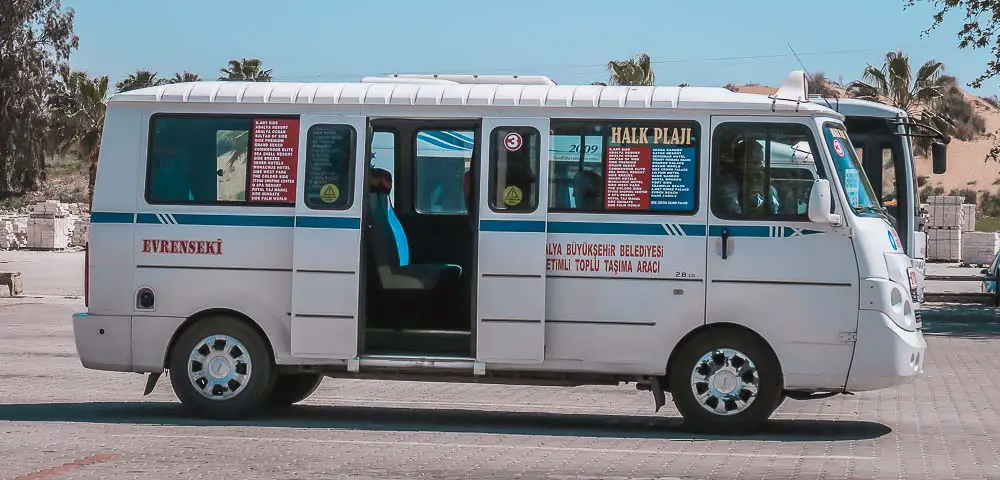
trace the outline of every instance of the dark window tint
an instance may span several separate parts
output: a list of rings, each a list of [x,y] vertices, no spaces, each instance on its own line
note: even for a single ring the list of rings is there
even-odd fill
[[[587,122],[557,121],[553,123],[549,160],[549,209],[553,211],[613,212],[620,211],[675,213],[689,214],[697,211],[698,163],[700,134],[697,121],[626,122]]]
[[[150,128],[146,190],[146,200],[151,203],[184,204],[226,204],[287,205],[295,202],[298,134],[298,118],[235,116],[185,116],[163,115],[152,117]]]
[[[352,126],[322,124],[313,126],[308,130],[307,140],[305,180],[305,204],[311,209],[348,209],[352,204],[352,180],[355,161],[356,133]]]
[[[493,130],[491,135],[490,176],[491,181],[489,205],[494,211],[533,212],[538,206],[538,177],[540,158],[540,136],[536,129],[528,127],[500,127]]]
[[[808,126],[796,124],[733,124],[721,125],[716,131],[714,142],[711,202],[713,213],[720,218],[737,219],[768,218],[781,217],[788,220],[808,221],[808,201],[813,182],[817,178],[825,178],[821,165],[816,162],[814,142]]]

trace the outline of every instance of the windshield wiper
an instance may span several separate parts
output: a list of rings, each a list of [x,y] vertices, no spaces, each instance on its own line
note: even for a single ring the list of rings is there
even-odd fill
[[[875,213],[884,218],[888,220],[888,215],[885,209],[879,206],[875,205],[870,205],[865,207],[855,206],[854,209],[856,213]]]

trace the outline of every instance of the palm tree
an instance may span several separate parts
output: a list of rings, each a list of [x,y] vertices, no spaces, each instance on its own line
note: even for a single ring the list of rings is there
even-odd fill
[[[106,106],[109,90],[109,79],[107,75],[91,78],[84,70],[70,73],[66,72],[62,74],[63,101],[54,109],[53,114],[58,116],[59,120],[53,128],[54,147],[57,152],[63,154],[74,154],[89,160],[89,177],[88,194],[91,202],[93,198],[93,189],[106,110]]]
[[[613,85],[622,85],[649,86],[654,85],[655,77],[652,67],[650,57],[646,54],[640,54],[625,60],[613,60],[609,62],[607,66],[610,73],[609,82]]]
[[[931,59],[922,65],[914,78],[911,78],[911,68],[909,59],[899,50],[886,52],[884,64],[880,69],[870,64],[865,68],[861,79],[850,83],[847,89],[848,94],[854,97],[888,103],[905,111],[912,117],[918,115],[918,110],[941,96],[943,88],[940,79],[944,69],[944,63]]]
[[[219,69],[223,75],[217,79],[227,81],[242,81],[265,82],[271,81],[271,69],[263,70],[261,60],[254,58],[248,59],[244,58],[240,60],[229,60],[227,68]]]
[[[200,75],[186,71],[182,73],[176,73],[174,77],[168,80],[167,79],[167,83],[174,84],[179,83],[192,82],[196,82],[201,80]]]
[[[138,70],[119,82],[115,86],[118,92],[124,92],[149,87],[163,85],[167,80],[158,77],[156,72],[152,72],[145,70]]]

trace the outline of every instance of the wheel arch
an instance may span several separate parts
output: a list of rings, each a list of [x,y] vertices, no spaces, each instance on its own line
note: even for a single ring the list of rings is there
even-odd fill
[[[190,316],[176,329],[167,343],[167,347],[164,353],[163,364],[164,368],[170,367],[171,355],[175,345],[179,338],[189,329],[196,324],[208,318],[219,316],[224,316],[232,318],[241,322],[248,326],[252,329],[259,335],[266,346],[272,362],[274,361],[275,357],[274,349],[270,338],[261,326],[255,321],[243,312],[228,308],[210,308],[198,312]]]
[[[708,323],[700,326],[690,331],[680,339],[672,350],[667,361],[664,379],[669,383],[669,376],[673,365],[679,352],[692,340],[702,335],[712,332],[725,330],[736,331],[749,335],[761,342],[768,350],[773,360],[778,365],[779,376],[784,384],[784,370],[779,357],[775,349],[764,337],[754,330],[746,326],[727,322],[719,322],[717,323]]]

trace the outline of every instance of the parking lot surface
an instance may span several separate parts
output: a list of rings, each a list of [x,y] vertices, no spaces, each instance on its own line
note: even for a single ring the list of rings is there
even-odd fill
[[[628,387],[557,388],[340,380],[328,379],[306,403],[251,422],[214,422],[183,418],[165,377],[149,397],[141,397],[145,378],[136,374],[89,371],[80,366],[73,344],[70,314],[83,309],[81,253],[0,252],[0,271],[22,271],[25,287],[24,298],[0,297],[0,479],[135,478],[313,478],[392,479],[396,478],[599,479],[640,478],[745,479],[778,478],[897,479],[959,479],[1000,478],[1000,340],[994,309],[935,305],[925,316],[929,347],[925,375],[911,384],[894,389],[811,401],[786,401],[764,433],[750,436],[708,436],[685,433],[670,403],[655,415],[651,394]]]

